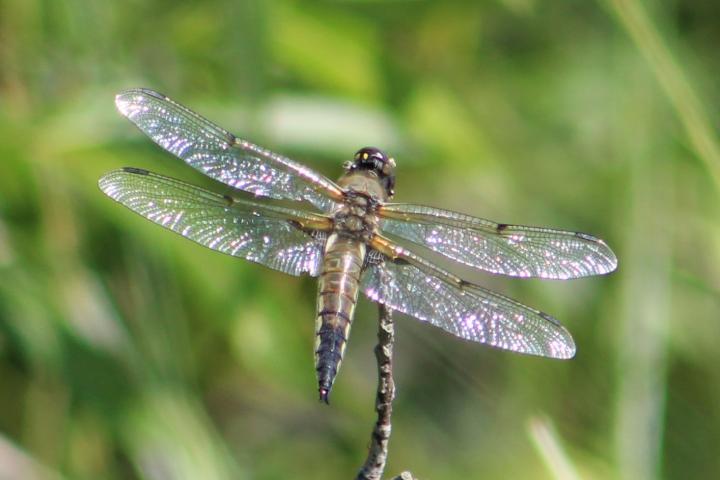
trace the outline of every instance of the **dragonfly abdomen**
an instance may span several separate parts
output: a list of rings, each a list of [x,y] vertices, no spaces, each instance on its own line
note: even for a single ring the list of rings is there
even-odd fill
[[[358,297],[360,277],[366,249],[365,244],[352,238],[332,234],[327,241],[323,263],[323,268],[319,281],[319,289],[317,307],[315,354],[317,376],[318,378],[320,399],[327,403],[329,394],[342,361]]]

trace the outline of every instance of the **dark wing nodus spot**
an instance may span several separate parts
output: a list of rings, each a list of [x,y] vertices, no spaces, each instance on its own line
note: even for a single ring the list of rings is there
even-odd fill
[[[301,223],[293,219],[288,219],[287,222],[293,227],[299,230],[303,230],[303,227]]]

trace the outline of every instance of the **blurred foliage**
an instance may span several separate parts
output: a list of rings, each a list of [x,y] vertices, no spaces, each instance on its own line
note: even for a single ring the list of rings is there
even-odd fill
[[[720,470],[720,372],[718,170],[717,148],[720,4],[709,0],[674,2],[612,0],[596,2],[516,0],[489,1],[157,1],[0,0],[0,478],[108,479],[351,478],[364,457],[373,416],[375,308],[363,302],[330,408],[317,403],[312,354],[315,283],[311,278],[296,279],[198,247],[131,214],[98,192],[96,180],[104,171],[131,164],[207,185],[203,177],[161,151],[113,110],[113,93],[142,85],[160,90],[241,136],[298,159],[334,178],[357,147],[378,144],[398,158],[398,200],[428,203],[502,221],[588,231],[607,240],[620,257],[620,269],[611,276],[566,282],[500,279],[465,271],[464,275],[559,317],[576,337],[578,356],[568,363],[519,356],[460,341],[399,315],[396,354],[398,395],[388,473],[408,469],[421,478],[705,478]]]

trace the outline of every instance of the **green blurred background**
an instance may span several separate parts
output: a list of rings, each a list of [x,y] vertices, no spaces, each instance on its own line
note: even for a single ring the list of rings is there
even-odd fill
[[[557,316],[575,336],[578,356],[565,362],[514,355],[461,341],[406,317],[397,315],[396,379],[398,390],[388,474],[408,469],[423,479],[588,478],[592,479],[709,478],[720,473],[719,213],[720,157],[715,133],[720,105],[720,3],[714,0],[577,2],[572,0],[420,1],[82,1],[0,0],[0,479],[351,479],[364,458],[374,417],[376,309],[362,301],[330,408],[318,403],[312,357],[315,281],[290,277],[201,248],[130,213],[100,193],[95,183],[102,173],[121,166],[138,166],[206,185],[202,176],[161,150],[114,110],[113,94],[128,87],[156,88],[247,139],[300,160],[333,178],[357,147],[377,144],[398,159],[397,200],[426,203],[501,221],[586,231],[605,239],[620,257],[620,270],[608,276],[572,281],[505,280],[462,270],[463,275]]]

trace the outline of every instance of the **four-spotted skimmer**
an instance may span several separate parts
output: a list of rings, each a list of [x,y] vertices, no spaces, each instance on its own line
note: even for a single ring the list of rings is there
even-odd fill
[[[159,145],[209,177],[258,197],[299,202],[292,208],[252,201],[233,195],[221,195],[141,169],[127,167],[102,176],[98,185],[108,196],[141,215],[206,247],[252,261],[288,274],[318,276],[315,358],[320,398],[326,402],[342,360],[360,290],[373,301],[436,326],[462,338],[521,353],[557,358],[573,357],[576,349],[571,335],[555,318],[456,276],[395,242],[423,247],[465,265],[496,274],[551,279],[568,279],[611,272],[618,265],[615,255],[603,241],[583,233],[504,224],[427,206],[388,202],[394,195],[395,161],[377,148],[359,149],[337,183],[296,162],[238,138],[157,92],[136,88],[116,95],[117,109]]]

